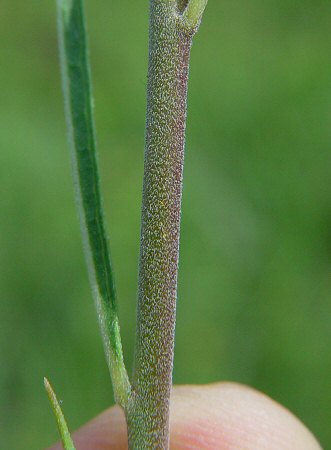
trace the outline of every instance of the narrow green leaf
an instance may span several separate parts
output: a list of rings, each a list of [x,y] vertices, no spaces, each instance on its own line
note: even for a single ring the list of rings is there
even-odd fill
[[[183,14],[183,18],[185,23],[190,29],[195,30],[198,28],[202,17],[202,15],[207,4],[208,0],[189,0]]]
[[[92,104],[92,99],[83,3],[83,0],[58,0],[58,22],[62,78],[66,110],[66,115],[71,152],[75,186],[85,251],[91,284],[102,334],[107,361],[110,369],[116,401],[123,406],[126,402],[130,387],[123,359],[116,303],[114,283],[107,238],[104,223],[96,155],[96,143]]]
[[[52,387],[47,378],[44,378],[44,383],[48,396],[50,402],[56,419],[57,425],[61,438],[63,446],[65,450],[75,450],[75,447],[68,429],[67,424],[60,406],[54,391]]]

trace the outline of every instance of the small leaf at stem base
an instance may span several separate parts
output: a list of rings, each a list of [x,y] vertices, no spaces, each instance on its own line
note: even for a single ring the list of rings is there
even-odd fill
[[[65,450],[75,450],[74,444],[67,426],[67,424],[60,406],[54,391],[51,385],[46,377],[44,379],[44,383],[48,396],[50,402],[55,416],[58,428],[61,438],[63,446]]]

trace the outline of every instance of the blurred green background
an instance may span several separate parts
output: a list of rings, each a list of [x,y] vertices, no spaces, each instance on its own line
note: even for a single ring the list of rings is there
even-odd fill
[[[233,380],[255,386],[291,409],[314,431],[325,449],[331,449],[331,301],[331,3],[325,0],[209,1],[200,31],[192,48],[182,224],[182,231],[174,383],[207,383],[219,380]],[[58,439],[56,428],[43,387],[43,375],[49,376],[62,402],[70,426],[73,430],[112,403],[112,393],[86,273],[74,201],[64,120],[57,51],[55,1],[2,0],[0,19],[1,79],[0,110],[1,125],[0,142],[1,215],[0,220],[0,295],[1,299],[0,364],[1,445],[8,449],[42,449]],[[116,276],[124,349],[130,372],[133,352],[143,160],[148,18],[148,2],[126,0],[86,1],[88,18],[102,184]]]

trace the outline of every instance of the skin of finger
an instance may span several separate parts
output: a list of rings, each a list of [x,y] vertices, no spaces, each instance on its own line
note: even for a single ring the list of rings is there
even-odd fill
[[[293,415],[286,409],[263,394],[247,387],[232,383],[219,383],[203,386],[180,386],[174,387],[171,399],[171,408],[170,421],[171,433],[170,446],[171,450],[304,450],[321,450],[321,446],[307,428]],[[126,425],[123,410],[116,406],[104,412],[76,432],[73,437],[77,450],[127,450]],[[48,450],[62,450],[61,444],[57,444]]]
[[[178,386],[174,392],[174,396],[172,400],[171,429],[171,450],[191,450],[195,449],[222,450],[321,450],[321,447],[313,435],[292,413],[265,395],[248,387],[232,383],[218,383],[205,386]]]

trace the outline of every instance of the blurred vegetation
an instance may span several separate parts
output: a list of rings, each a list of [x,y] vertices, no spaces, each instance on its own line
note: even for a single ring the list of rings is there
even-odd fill
[[[331,276],[331,3],[324,0],[210,1],[192,49],[183,212],[174,383],[206,383],[218,380],[234,380],[255,386],[290,408],[314,431],[325,449],[331,449],[331,352]],[[112,393],[83,260],[78,222],[75,210],[63,112],[56,39],[55,2],[2,0],[0,23],[1,46],[0,159],[1,192],[0,261],[1,328],[0,413],[1,441],[7,449],[41,449],[59,438],[43,386],[43,375],[49,376],[62,403],[70,428],[74,429],[112,403]],[[148,31],[148,1],[106,1],[87,2],[87,6],[103,193],[117,283],[125,355],[131,371],[134,336],[143,158]]]

